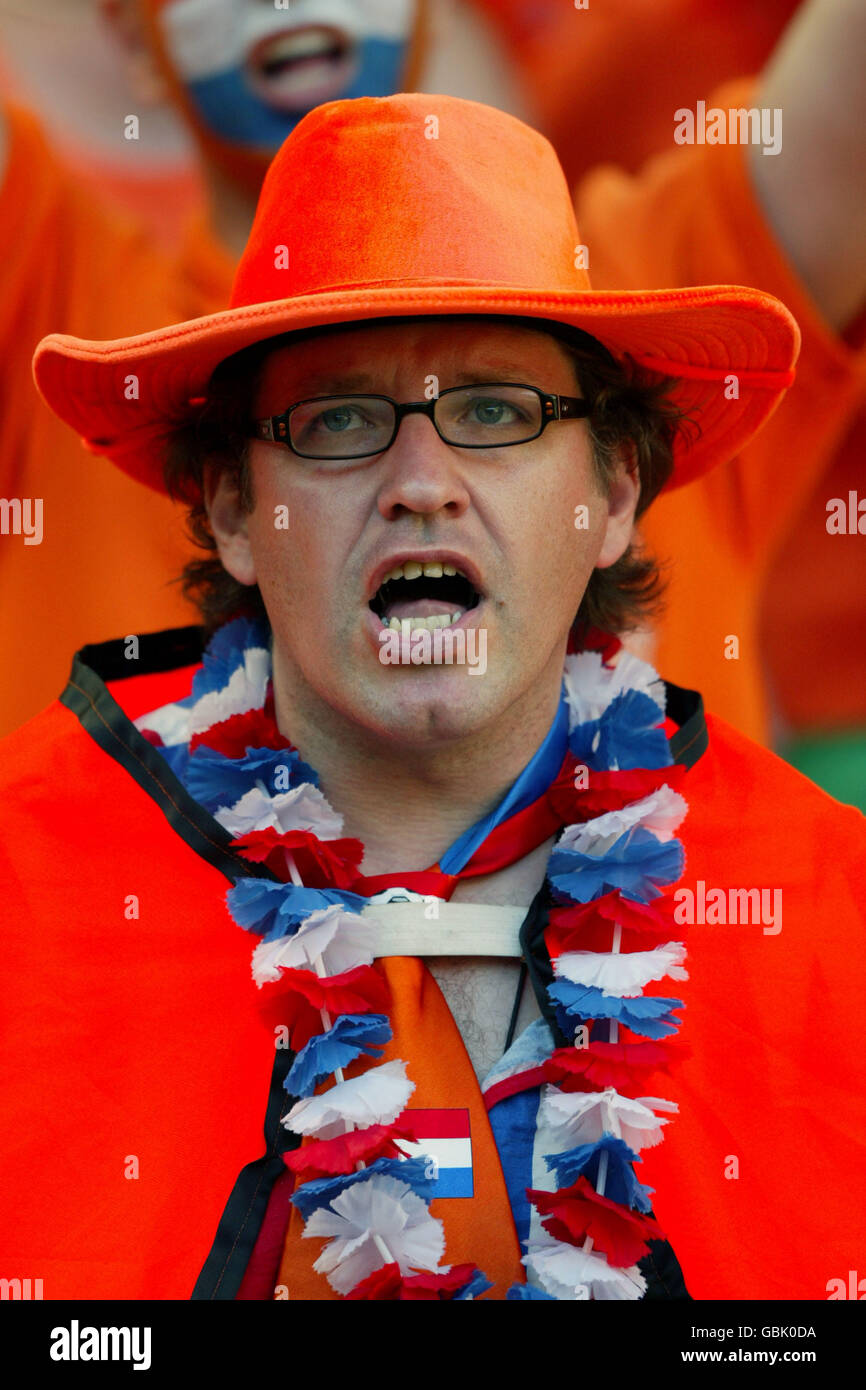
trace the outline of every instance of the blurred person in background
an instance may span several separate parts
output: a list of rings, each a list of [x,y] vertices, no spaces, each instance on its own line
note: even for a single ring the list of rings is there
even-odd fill
[[[104,7],[135,52],[137,66],[161,77],[198,142],[210,198],[209,227],[199,225],[175,265],[155,265],[146,247],[137,248],[151,272],[188,296],[173,316],[205,311],[225,298],[233,259],[246,239],[262,172],[272,151],[310,103],[362,90],[383,91],[389,82],[472,96],[552,128],[572,178],[611,153],[615,130],[619,164],[634,169],[657,141],[668,152],[636,174],[598,170],[576,192],[595,284],[672,285],[715,282],[753,283],[790,303],[805,333],[797,385],[770,425],[738,460],[659,509],[645,529],[650,546],[665,558],[672,533],[692,539],[671,570],[671,608],[633,645],[661,662],[680,682],[700,688],[726,717],[755,738],[769,737],[768,668],[785,720],[809,722],[866,722],[852,642],[822,639],[821,661],[785,669],[777,635],[784,617],[800,641],[814,646],[840,607],[839,569],[852,559],[857,537],[827,536],[822,495],[845,495],[840,477],[858,455],[851,443],[837,453],[863,397],[864,372],[857,319],[863,300],[862,267],[856,249],[864,211],[860,186],[846,171],[861,155],[863,122],[838,116],[856,110],[856,9],[850,0],[813,0],[765,73],[765,92],[754,81],[708,97],[708,104],[775,105],[784,111],[785,142],[776,157],[747,146],[674,146],[672,113],[719,80],[758,66],[794,7],[790,0],[754,12],[741,5],[726,7],[721,42],[717,9],[701,0],[673,0],[653,9],[652,27],[633,0],[583,12],[521,1],[452,6],[298,3],[288,13],[248,0],[116,0]],[[26,614],[34,662],[13,693],[7,728],[57,689],[64,653],[87,634],[115,632],[133,613],[141,631],[189,616],[177,592],[163,588],[156,613],[141,579],[152,564],[168,575],[165,546],[178,529],[166,516],[157,553],[121,478],[116,498],[88,497],[81,477],[102,467],[76,456],[35,402],[29,413],[51,436],[58,478],[53,514],[68,514],[64,489],[75,478],[74,523],[36,575],[49,540],[25,553],[16,539],[16,575],[5,586],[17,596],[2,643],[19,648]],[[91,255],[106,303],[126,323],[67,321],[68,328],[96,335],[133,331],[163,318],[149,289],[154,315],[133,323],[135,273],[108,275],[87,231],[76,242]],[[111,592],[90,563],[88,537],[109,527],[128,556],[126,574],[134,595]],[[78,637],[71,643],[57,627],[55,574],[68,572],[76,543],[82,550],[67,621]],[[805,589],[772,560],[791,547],[825,582]],[[45,453],[32,430],[33,483],[13,495],[45,495]],[[763,591],[774,583],[786,600],[761,632]],[[833,71],[833,103],[823,102],[810,77]],[[849,631],[864,622],[854,599],[844,615]],[[49,322],[26,328],[28,349]],[[807,608],[818,592],[821,629]],[[645,81],[635,81],[636,52],[642,57]],[[804,178],[815,196],[801,198]],[[711,555],[717,581],[707,583]]]
[[[862,535],[831,530],[832,503],[864,496],[866,338],[866,90],[860,76],[860,56],[866,47],[866,7],[857,0],[814,0],[800,8],[759,78],[704,87],[707,107],[780,109],[783,133],[780,153],[766,156],[759,145],[709,144],[669,147],[634,175],[607,166],[582,179],[575,201],[595,284],[606,288],[744,281],[784,299],[804,334],[796,385],[760,438],[716,476],[659,503],[642,528],[649,547],[663,560],[673,556],[667,607],[643,653],[701,693],[743,731],[775,748],[832,794],[866,808],[866,553]],[[618,162],[627,165],[649,130],[680,108],[695,109],[693,80],[684,64],[678,78],[656,60],[661,45],[633,0],[620,0],[604,10],[626,16],[654,78],[633,103],[635,137],[621,144]],[[749,7],[668,0],[663,13],[684,23],[671,47],[705,76],[712,59],[695,52],[695,32],[715,42],[724,23],[731,41],[783,16],[784,5]],[[635,48],[623,44],[622,57],[605,68],[613,91],[622,91]],[[585,96],[577,83],[577,131]]]
[[[8,101],[0,113],[0,323],[3,417],[0,423],[0,496],[12,504],[0,543],[0,658],[7,673],[0,699],[0,733],[14,728],[51,699],[65,675],[68,653],[96,635],[149,631],[194,620],[195,613],[172,581],[191,552],[182,522],[161,496],[140,490],[121,473],[90,457],[45,408],[32,387],[30,361],[36,342],[52,328],[95,337],[129,336],[159,324],[204,314],[227,302],[235,262],[249,231],[259,185],[272,154],[310,104],[359,91],[382,93],[423,82],[444,90],[448,76],[430,61],[423,0],[292,3],[291,12],[250,0],[176,0],[107,0],[100,10],[122,42],[116,62],[131,61],[136,80],[131,110],[149,110],[161,81],[167,85],[199,148],[208,201],[206,217],[192,220],[176,252],[169,255],[142,226],[118,215],[114,200],[94,198],[92,184],[60,159],[32,110]],[[497,45],[489,25],[471,9],[449,6],[446,43],[465,57],[452,72],[455,94],[477,95],[521,113],[521,98],[505,57],[492,64],[493,77],[481,82],[471,60],[481,43],[491,59]],[[148,120],[141,114],[138,138],[127,141],[135,159],[148,137]],[[256,71],[248,84],[241,76],[249,63]],[[209,65],[216,62],[221,74],[213,79]],[[212,100],[214,82],[223,95]]]

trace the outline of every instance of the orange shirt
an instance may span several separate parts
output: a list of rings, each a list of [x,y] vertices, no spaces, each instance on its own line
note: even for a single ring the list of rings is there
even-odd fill
[[[580,10],[569,0],[474,0],[503,34],[536,115],[536,122],[552,142],[572,183],[604,161],[635,173],[647,158],[671,147],[674,111],[680,107],[692,107],[722,81],[761,70],[800,0],[654,0],[593,0]]]
[[[864,499],[864,460],[866,456],[866,413],[862,409],[853,419],[827,470],[815,479],[767,575],[761,599],[761,637],[771,693],[785,726],[798,735],[866,726],[866,543],[861,533],[834,534],[827,531],[827,504],[832,498],[847,500],[851,491]]]
[[[580,235],[589,248],[589,272],[595,289],[657,288],[716,283],[749,284],[776,295],[793,311],[804,336],[795,385],[767,425],[739,457],[689,487],[656,500],[640,527],[652,550],[669,565],[668,609],[658,625],[649,659],[676,683],[701,690],[710,706],[749,736],[765,742],[768,735],[767,671],[761,642],[762,598],[775,558],[785,545],[788,559],[783,604],[790,632],[800,628],[799,666],[788,661],[783,676],[790,686],[813,692],[799,701],[799,713],[808,719],[844,705],[866,717],[866,608],[853,597],[866,591],[866,559],[855,538],[827,537],[825,499],[845,495],[851,470],[838,448],[851,429],[862,442],[864,417],[857,414],[866,396],[866,356],[832,335],[772,237],[751,188],[742,146],[693,146],[656,157],[636,178],[608,166],[587,177],[576,191]],[[736,83],[716,91],[707,104],[724,107],[749,105],[750,84]],[[726,659],[726,641],[737,636],[740,656]],[[804,670],[805,649],[813,658]]]
[[[7,107],[8,159],[0,194],[0,350],[2,354],[2,407],[0,411],[0,498],[42,502],[42,542],[27,544],[11,512],[0,539],[0,661],[4,674],[0,696],[0,733],[9,731],[53,699],[67,672],[70,654],[86,642],[195,620],[194,612],[171,582],[194,551],[184,535],[183,510],[129,479],[106,460],[92,456],[42,402],[33,385],[30,363],[35,345],[47,332],[60,331],[100,339],[132,334],[222,308],[228,296],[233,266],[200,226],[192,232],[179,259],[165,258],[134,226],[106,210],[52,154],[33,116],[21,108]]]

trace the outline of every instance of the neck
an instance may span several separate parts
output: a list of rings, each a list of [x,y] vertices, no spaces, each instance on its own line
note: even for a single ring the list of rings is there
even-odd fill
[[[561,693],[562,653],[538,682],[500,716],[479,730],[431,748],[397,743],[391,735],[378,736],[326,704],[312,707],[281,670],[275,653],[274,688],[276,719],[282,732],[317,771],[322,792],[344,819],[344,835],[362,840],[365,850],[362,871],[366,876],[430,868],[462,833],[497,806],[544,740],[556,715]]]

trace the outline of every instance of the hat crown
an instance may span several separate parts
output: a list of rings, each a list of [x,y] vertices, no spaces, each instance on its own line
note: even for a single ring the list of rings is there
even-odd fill
[[[514,117],[477,103],[447,96],[404,94],[383,98],[363,98],[327,103],[308,114],[281,147],[265,179],[249,241],[236,275],[231,302],[233,308],[346,288],[478,283],[531,290],[572,293],[590,289],[586,270],[574,266],[579,237],[568,187],[556,154],[547,140]]]

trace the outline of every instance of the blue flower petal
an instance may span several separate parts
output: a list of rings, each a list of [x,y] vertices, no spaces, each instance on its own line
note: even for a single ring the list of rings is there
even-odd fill
[[[195,673],[192,684],[192,695],[196,701],[206,694],[223,689],[228,683],[233,672],[244,664],[245,650],[252,647],[268,647],[270,640],[270,628],[260,620],[238,618],[221,626],[208,643],[202,658],[202,669]]]
[[[224,806],[232,806],[261,780],[270,795],[280,794],[306,782],[317,785],[318,779],[314,770],[301,760],[296,751],[287,749],[276,750],[248,747],[245,757],[232,759],[204,745],[199,745],[190,757],[183,779],[189,793],[212,813]]]
[[[647,902],[660,895],[663,885],[669,885],[682,876],[685,864],[684,849],[677,839],[663,841],[642,826],[636,826],[624,832],[602,855],[589,855],[570,848],[554,849],[548,865],[548,875],[560,901],[572,901],[584,904],[611,891],[619,891],[632,900]]]
[[[464,1301],[473,1299],[493,1287],[492,1283],[480,1270],[476,1270],[475,1274],[454,1296],[454,1301]]]
[[[614,1019],[641,1036],[657,1039],[677,1031],[681,1021],[673,1017],[671,1010],[684,1007],[683,1000],[650,996],[622,997],[605,995],[596,987],[579,985],[567,980],[556,980],[548,989],[548,995],[557,1006],[557,1018],[566,1036],[572,1028],[574,1019]]]
[[[283,1085],[290,1095],[301,1098],[311,1095],[319,1082],[340,1068],[345,1067],[363,1053],[376,1056],[379,1048],[391,1039],[392,1032],[387,1016],[379,1014],[361,1015],[339,1015],[330,1031],[312,1037],[298,1053]]]
[[[643,1160],[621,1139],[606,1131],[597,1141],[577,1146],[559,1154],[545,1155],[545,1162],[549,1170],[555,1172],[558,1188],[570,1187],[581,1175],[586,1176],[596,1189],[600,1158],[603,1151],[609,1155],[604,1195],[615,1202],[646,1213],[651,1211],[650,1195],[654,1189],[638,1181],[631,1165]]]
[[[627,690],[616,696],[600,717],[577,725],[569,735],[569,748],[578,760],[594,770],[644,768],[656,768],[671,765],[673,760],[667,738],[660,723],[662,715],[654,700],[643,691]]]
[[[407,1183],[414,1192],[428,1202],[434,1197],[435,1180],[426,1176],[429,1163],[427,1157],[422,1155],[416,1158],[402,1159],[379,1158],[364,1169],[350,1174],[311,1180],[303,1184],[291,1195],[290,1200],[306,1221],[314,1211],[327,1206],[344,1190],[360,1182],[367,1181],[376,1174],[382,1174]]]
[[[241,880],[228,891],[226,901],[233,918],[243,929],[251,931],[269,941],[292,935],[302,921],[313,912],[334,905],[339,905],[351,912],[360,913],[368,901],[365,897],[343,890],[304,888],[293,884],[250,878]]]

